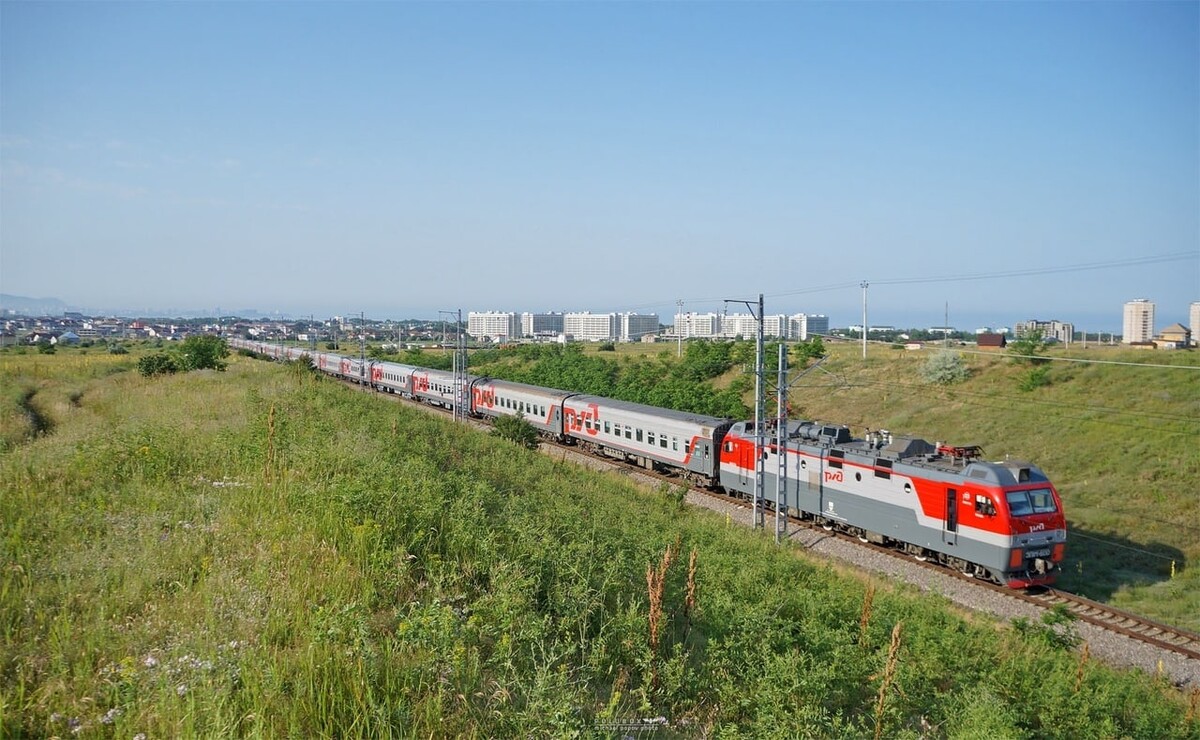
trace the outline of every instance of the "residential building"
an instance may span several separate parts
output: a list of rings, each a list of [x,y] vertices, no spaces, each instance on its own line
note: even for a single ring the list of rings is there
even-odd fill
[[[657,334],[660,326],[658,314],[621,313],[619,317],[619,339],[623,342],[633,342],[642,341],[643,337]]]
[[[620,325],[617,313],[593,314],[589,312],[564,313],[564,334],[575,341],[614,341],[619,337]]]
[[[521,327],[519,317],[514,312],[468,312],[467,333],[478,340],[485,340],[495,342],[506,342],[521,336]]]
[[[1189,323],[1193,345],[1200,345],[1200,301],[1190,303],[1189,318]]]
[[[564,333],[564,315],[560,312],[536,313],[525,312],[521,316],[521,336],[535,338],[554,338]]]
[[[825,315],[812,315],[801,313],[796,313],[789,318],[789,338],[807,342],[811,336],[829,335],[829,318]]]
[[[1017,338],[1029,331],[1040,331],[1042,338],[1048,340],[1061,342],[1067,344],[1073,342],[1074,330],[1073,324],[1056,320],[1045,321],[1033,319],[1025,322],[1017,322],[1014,330]]]
[[[684,339],[695,338],[715,338],[721,334],[721,315],[714,313],[699,314],[694,312],[675,314],[674,331],[675,335]]]
[[[1189,328],[1179,323],[1176,323],[1164,328],[1156,339],[1156,345],[1171,348],[1185,348],[1191,345],[1192,338],[1192,334]]]
[[[1124,304],[1123,329],[1122,342],[1126,344],[1151,342],[1154,338],[1155,304],[1146,299],[1137,299]]]

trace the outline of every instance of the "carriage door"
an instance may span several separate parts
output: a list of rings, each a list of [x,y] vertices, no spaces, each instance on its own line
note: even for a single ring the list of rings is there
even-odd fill
[[[945,518],[945,527],[943,537],[945,543],[951,545],[956,544],[957,538],[958,511],[957,496],[957,491],[953,488],[947,488],[945,498],[946,503]]]

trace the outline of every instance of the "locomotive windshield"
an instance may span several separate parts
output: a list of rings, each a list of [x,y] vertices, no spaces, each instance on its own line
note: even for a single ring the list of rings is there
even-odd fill
[[[1057,509],[1051,490],[1047,488],[1019,491],[1010,491],[1006,494],[1008,506],[1013,516],[1021,516],[1033,514],[1054,513]]]

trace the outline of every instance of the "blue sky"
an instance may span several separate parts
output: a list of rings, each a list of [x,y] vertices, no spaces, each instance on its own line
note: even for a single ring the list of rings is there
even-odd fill
[[[317,315],[436,316],[438,309],[674,312],[676,298],[691,310],[721,310],[723,298],[766,296],[768,313],[828,313],[836,326],[858,322],[862,280],[869,280],[872,324],[940,325],[948,303],[951,324],[1010,324],[1027,318],[1056,318],[1097,330],[1119,329],[1122,303],[1142,296],[1158,303],[1159,324],[1186,320],[1187,304],[1200,299],[1200,3],[1185,3],[65,3],[3,2],[0,16],[0,291],[100,309],[253,309]]]

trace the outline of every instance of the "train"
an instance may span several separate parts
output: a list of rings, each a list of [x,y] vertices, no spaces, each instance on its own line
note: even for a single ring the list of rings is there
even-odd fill
[[[784,496],[777,506],[785,513],[872,543],[901,549],[919,560],[932,560],[971,576],[1016,589],[1054,584],[1065,557],[1066,523],[1060,495],[1043,470],[1026,460],[985,461],[979,446],[942,444],[880,430],[855,438],[847,425],[808,420],[788,420],[782,434],[774,422],[765,422],[761,444],[754,421],[719,418],[470,374],[460,391],[454,372],[360,358],[232,337],[230,347],[281,361],[307,360],[320,372],[414,400],[453,409],[461,397],[466,414],[483,419],[520,415],[545,437],[648,469],[675,474],[693,484],[741,498],[753,499],[757,478],[756,453],[763,456],[765,504],[773,508],[779,475],[785,476]]]

